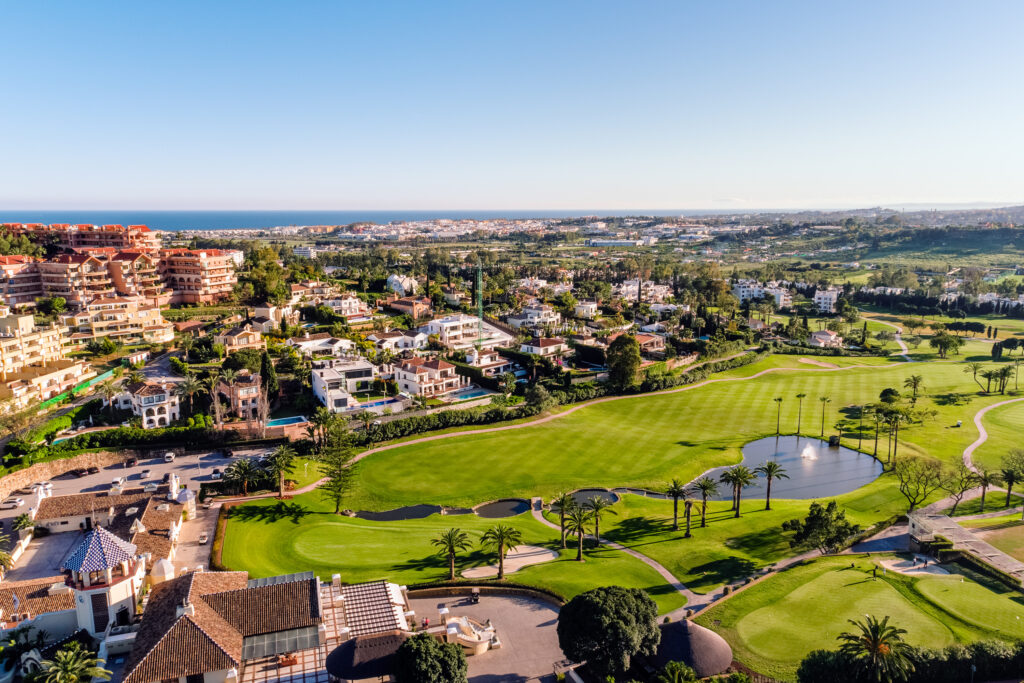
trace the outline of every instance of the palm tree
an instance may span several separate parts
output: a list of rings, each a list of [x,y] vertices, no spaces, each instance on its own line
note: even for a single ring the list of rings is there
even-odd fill
[[[916,401],[918,396],[919,391],[923,386],[923,377],[920,375],[911,375],[905,379],[903,386],[912,390],[912,403],[916,405]]]
[[[702,501],[701,510],[701,528],[706,527],[706,517],[707,505],[709,498],[717,495],[719,491],[718,482],[707,476],[703,476],[695,482],[694,487],[700,492]]]
[[[799,393],[795,396],[798,400],[798,424],[796,432],[799,436],[801,427],[802,419],[802,401],[808,395],[805,393]]]
[[[234,463],[225,470],[224,474],[224,478],[242,488],[243,495],[248,495],[248,490],[250,485],[259,481],[260,476],[260,472],[249,458],[242,458]]]
[[[1000,470],[1000,475],[1006,487],[1006,502],[1004,507],[1009,507],[1012,493],[1013,486],[1020,481],[1021,474],[1016,468],[1010,467]]]
[[[578,545],[576,561],[583,562],[583,541],[587,531],[587,526],[590,520],[590,515],[589,511],[578,506],[569,509],[566,521],[566,531],[571,534],[576,536]]]
[[[269,460],[270,468],[275,477],[278,481],[279,493],[280,498],[284,498],[284,487],[285,475],[290,471],[295,459],[297,455],[294,449],[287,445],[282,445],[275,449],[270,456]]]
[[[498,554],[498,571],[497,578],[500,580],[504,578],[504,559],[507,552],[522,544],[522,535],[519,529],[508,525],[498,524],[485,531],[480,540],[482,545],[486,548],[496,550]]]
[[[183,357],[182,360],[187,363],[190,358],[190,354],[195,345],[195,340],[191,334],[186,334],[180,339],[179,346],[182,352]]]
[[[111,678],[112,672],[103,668],[104,660],[99,659],[77,642],[71,642],[56,653],[52,660],[46,660],[40,663],[40,670],[32,678],[40,683],[78,683],[98,679],[107,681]]]
[[[10,541],[10,536],[0,532],[0,565],[6,572],[13,568],[14,564],[14,559],[8,550],[12,545]]]
[[[842,643],[840,651],[852,657],[875,682],[882,683],[906,680],[909,674],[915,670],[910,655],[910,647],[902,638],[906,631],[889,625],[888,615],[880,621],[872,616],[866,614],[863,622],[848,620],[858,630],[854,632],[845,632],[837,637]]]
[[[780,433],[781,408],[783,401],[783,397],[780,396],[773,399],[773,400],[777,405],[777,429],[776,434],[779,435]]]
[[[561,545],[564,550],[567,547],[566,542],[566,517],[568,512],[576,506],[576,501],[573,495],[568,492],[563,492],[551,501],[550,506],[552,509],[557,507],[559,512]]]
[[[220,402],[218,389],[221,381],[219,372],[216,370],[212,370],[203,382],[203,386],[209,393],[214,414],[215,423],[219,429],[222,425],[223,421],[222,416],[222,407]]]
[[[461,551],[468,551],[471,547],[471,543],[468,535],[459,528],[451,528],[442,532],[439,536],[432,539],[431,543],[438,548],[438,554],[447,558],[449,563],[449,581],[455,581],[455,561],[457,553]]]
[[[735,518],[740,517],[740,511],[741,495],[742,489],[751,485],[756,479],[756,475],[747,467],[743,465],[737,465],[728,469],[720,475],[720,480],[725,483],[729,483],[732,487],[734,504]]]
[[[114,400],[120,392],[120,388],[115,385],[112,381],[107,381],[102,384],[99,389],[99,392],[107,403],[111,417],[113,419],[115,406],[114,404]]]
[[[203,390],[203,387],[197,379],[191,374],[187,374],[179,384],[175,388],[175,393],[180,397],[187,397],[189,406],[189,414],[193,415],[193,396]]]
[[[982,493],[981,492],[979,514],[984,512],[986,494],[989,487],[998,486],[1002,480],[1000,474],[997,472],[985,469],[982,469],[977,472],[977,484],[981,487]]]
[[[771,487],[773,479],[789,479],[788,475],[783,467],[777,461],[769,460],[763,464],[755,468],[754,472],[762,476],[766,479],[766,501],[765,510],[770,510],[771,494]]]
[[[590,497],[584,504],[583,507],[590,514],[594,521],[594,532],[595,540],[600,544],[600,535],[599,531],[600,519],[603,512],[607,511],[613,514],[617,514],[615,511],[610,509],[613,503],[605,497],[598,495]]]
[[[686,488],[683,499],[684,507],[684,512],[686,523],[686,530],[683,538],[691,538],[691,524],[692,510],[695,500],[692,496],[692,490]]]
[[[678,503],[680,498],[686,497],[688,490],[685,484],[677,478],[673,478],[666,490],[666,495],[672,497],[673,501],[673,531],[678,531],[679,527],[678,522]]]
[[[126,374],[126,380],[128,384],[134,384],[141,383],[145,381],[145,376],[139,369],[133,369]]]
[[[831,402],[830,397],[826,396],[821,396],[818,400],[821,402],[822,408],[821,431],[820,436],[823,439],[824,435],[825,413],[826,405]]]
[[[979,362],[968,362],[965,366],[963,371],[965,374],[970,373],[980,389],[984,391],[984,387],[977,378],[978,375],[984,366]]]

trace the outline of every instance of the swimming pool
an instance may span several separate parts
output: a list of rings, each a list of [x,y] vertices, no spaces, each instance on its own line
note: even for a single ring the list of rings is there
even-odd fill
[[[291,416],[293,417],[280,418],[271,420],[266,423],[268,427],[283,426],[307,422],[307,418],[304,416]]]
[[[467,389],[451,394],[450,398],[453,400],[463,400],[482,397],[490,395],[494,393],[484,389]]]
[[[388,405],[401,402],[398,399],[392,398],[382,399],[373,401],[357,403],[349,407],[350,410],[359,410]]]

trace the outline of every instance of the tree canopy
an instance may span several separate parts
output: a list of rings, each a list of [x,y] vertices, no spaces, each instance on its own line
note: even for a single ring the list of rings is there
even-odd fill
[[[573,661],[585,661],[599,675],[611,675],[627,670],[633,657],[640,654],[653,655],[659,643],[661,635],[656,623],[658,606],[643,590],[609,586],[595,589],[579,594],[563,607],[558,617],[557,632],[560,646],[566,657]]]

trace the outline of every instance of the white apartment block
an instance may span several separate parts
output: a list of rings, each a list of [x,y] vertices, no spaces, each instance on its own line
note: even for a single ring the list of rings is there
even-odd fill
[[[318,251],[314,246],[295,246],[292,251],[295,256],[311,259],[316,258]]]
[[[816,290],[813,299],[813,303],[818,312],[825,313],[834,313],[837,300],[840,294],[840,290],[832,287],[825,289],[820,288]]]
[[[466,350],[473,347],[479,343],[480,347],[506,346],[513,341],[512,336],[487,323],[482,323],[478,317],[459,313],[435,319],[418,329],[428,335],[436,335],[440,343],[446,347],[458,350]]]
[[[753,299],[761,299],[770,297],[775,300],[776,309],[783,309],[792,307],[792,295],[787,288],[775,282],[762,283],[752,280],[741,280],[733,285],[732,292],[741,303]]]
[[[151,343],[162,343],[174,341],[174,326],[164,319],[158,307],[149,303],[141,297],[115,297],[113,298],[97,298],[86,304],[78,312],[63,316],[62,323],[71,330],[71,341],[81,343],[100,338],[112,338],[127,342],[133,340]]]
[[[642,281],[642,290],[640,280],[627,280],[619,284],[613,285],[613,295],[632,301],[637,300],[639,293],[641,301],[648,303],[661,303],[672,295],[671,287],[667,285],[661,285],[649,280]]]

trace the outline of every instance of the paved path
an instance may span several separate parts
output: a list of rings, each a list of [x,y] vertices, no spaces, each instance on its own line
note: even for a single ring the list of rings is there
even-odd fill
[[[900,348],[900,353],[893,355],[898,355],[903,358],[907,362],[916,362],[908,356],[909,349],[905,342],[902,339],[902,327],[893,323],[869,316],[864,316],[875,322],[892,328],[896,330],[895,335],[895,340]]]
[[[975,425],[979,431],[979,437],[963,451],[963,461],[971,470],[977,472],[977,468],[972,461],[973,452],[987,441],[988,437],[987,431],[983,425],[983,417],[991,410],[1006,405],[1019,402],[1024,401],[1024,398],[1017,398],[1003,401],[987,406],[979,411],[974,418]]]

